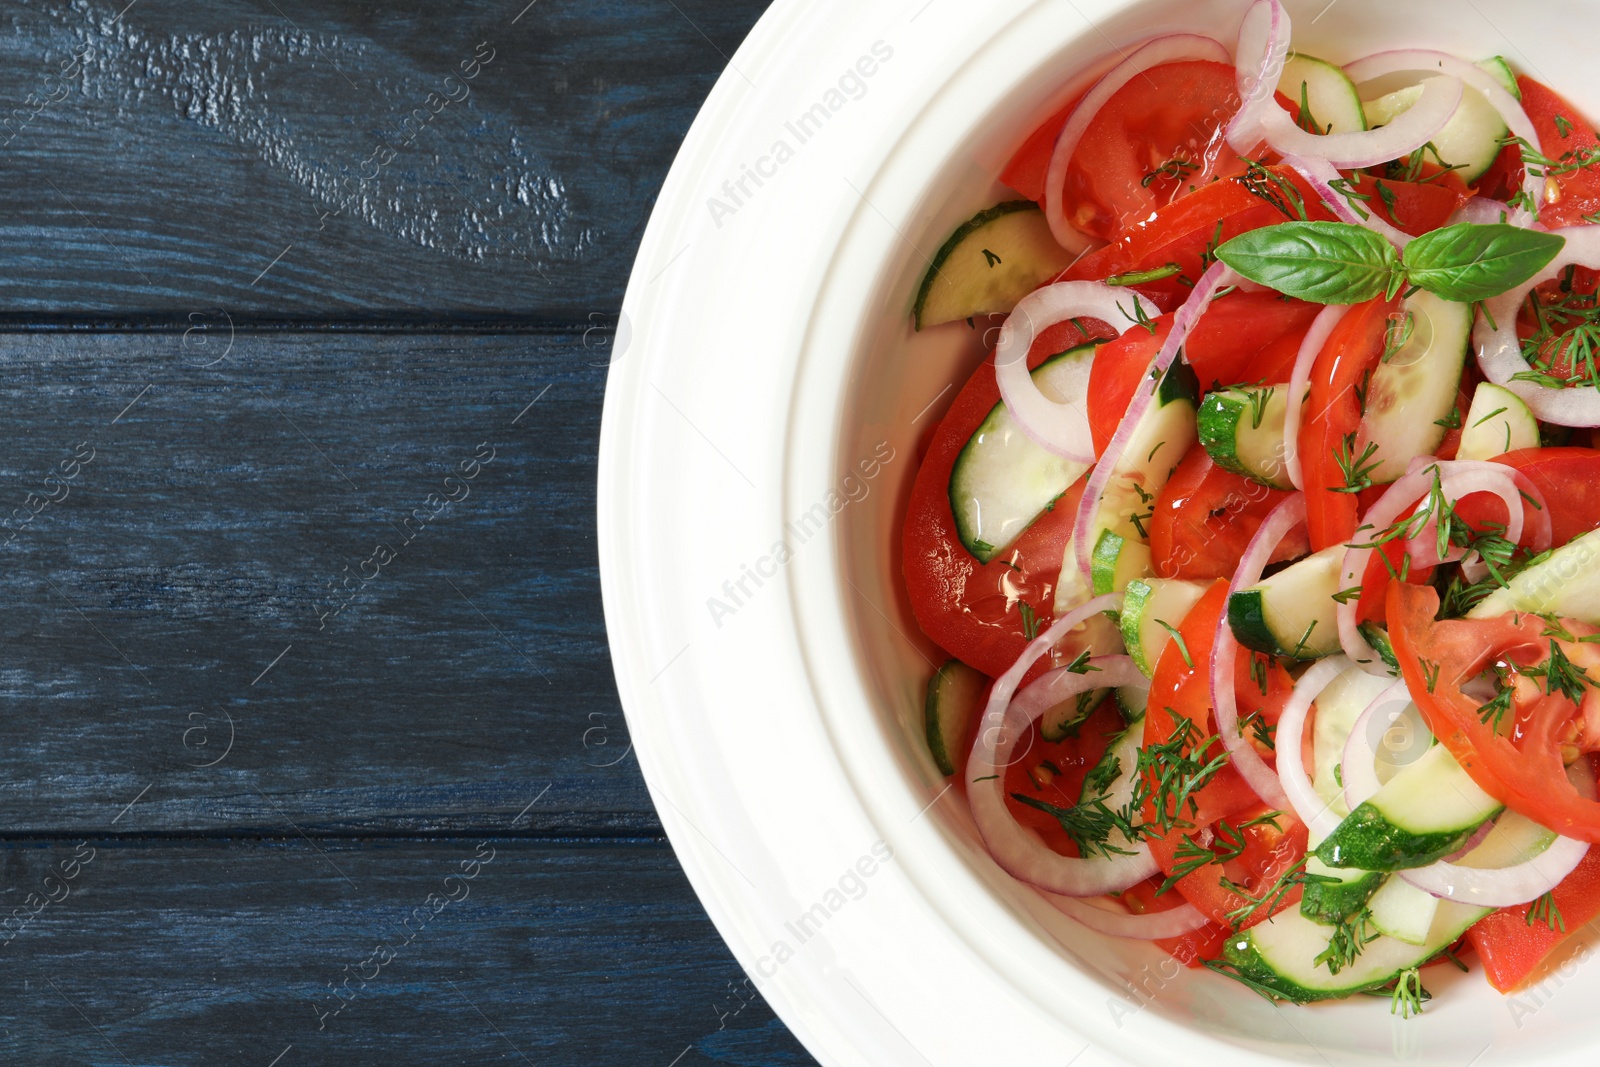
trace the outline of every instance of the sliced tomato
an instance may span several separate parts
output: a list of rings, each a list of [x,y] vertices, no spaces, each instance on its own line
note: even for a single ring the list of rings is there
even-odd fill
[[[1136,287],[1166,310],[1182,303],[1190,291],[1179,278],[1192,283],[1203,271],[1202,259],[1209,248],[1242,233],[1299,217],[1252,193],[1237,179],[1223,179],[1204,186],[1158,209],[1149,220],[1130,226],[1116,241],[1078,260],[1062,277],[1069,279],[1099,279],[1134,271],[1147,271],[1173,264],[1180,268],[1180,275]],[[1285,167],[1270,167],[1269,172],[1292,185],[1303,202],[1309,219],[1327,221],[1335,219],[1300,175]]]
[[[1220,958],[1228,931],[1226,927],[1215,922],[1207,922],[1204,926],[1176,938],[1156,939],[1155,943],[1187,967],[1194,968],[1203,967],[1204,961]],[[1159,895],[1159,890],[1164,881],[1164,876],[1154,876],[1131,887],[1119,896],[1125,905],[1133,914],[1151,914],[1173,909],[1187,903],[1181,893],[1171,891]]]
[[[1214,301],[1184,342],[1183,353],[1205,389],[1214,382],[1226,385],[1256,379],[1249,373],[1253,363],[1267,346],[1289,333],[1303,334],[1321,307],[1301,301],[1286,301],[1274,293],[1232,292]],[[1175,312],[1154,318],[1155,333],[1135,326],[1097,350],[1092,366],[1088,397],[1088,414],[1097,456],[1105,449],[1127,409],[1149,365],[1169,335]]]
[[[1453,172],[1446,172],[1440,177],[1428,181],[1410,182],[1379,178],[1360,172],[1346,176],[1352,179],[1351,189],[1356,196],[1363,197],[1361,208],[1415,237],[1440,227],[1471,195],[1470,191]]]
[[[1052,615],[1054,593],[1082,484],[1081,480],[1023,532],[1005,553],[982,565],[960,542],[947,490],[953,465],[963,447],[1000,398],[991,354],[964,386],[934,434],[913,486],[902,534],[903,572],[913,612],[924,633],[945,651],[987,675],[997,676],[1011,666],[1027,644],[1021,605],[1027,604],[1042,627]],[[1041,331],[1028,356],[1030,367],[1080,342],[1084,336],[1068,322]]]
[[[1352,539],[1357,526],[1358,500],[1347,488],[1346,468],[1358,458],[1355,442],[1362,416],[1359,389],[1382,355],[1390,315],[1400,304],[1378,298],[1353,307],[1335,327],[1313,365],[1310,378],[1310,390],[1298,444],[1305,488],[1308,535],[1314,552]]]
[[[1020,794],[1063,808],[1072,808],[1078,804],[1086,776],[1103,755],[1111,741],[1124,728],[1124,722],[1112,699],[1107,697],[1072,735],[1059,742],[1045,741],[1036,722],[1026,738],[1019,740],[1015,755],[1005,771],[1005,802],[1013,817],[1021,824],[1035,830],[1050,847],[1064,855],[1078,856],[1077,847],[1052,815],[1014,799]]]
[[[1593,124],[1575,107],[1555,92],[1532,78],[1520,75],[1517,80],[1522,92],[1522,105],[1537,132],[1541,153],[1559,162],[1592,159],[1600,142]],[[1584,215],[1600,210],[1600,162],[1549,178],[1551,185],[1546,202],[1540,205],[1538,221],[1547,228],[1584,224]]]
[[[1148,220],[1156,210],[1187,190],[1204,186],[1215,176],[1242,172],[1244,164],[1221,136],[1223,127],[1239,106],[1235,69],[1231,65],[1208,61],[1185,61],[1159,65],[1124,84],[1090,120],[1067,167],[1063,204],[1067,219],[1081,232],[1106,240],[1114,240],[1129,227]]]
[[[1000,176],[1002,182],[1028,199],[1042,202],[1049,165],[1060,131],[1077,107],[1081,99],[1081,95],[1040,125],[1028,138],[1003,169]]]
[[[1155,500],[1149,533],[1155,571],[1160,577],[1202,580],[1232,577],[1246,546],[1268,514],[1290,494],[1218,467],[1201,446],[1192,446]],[[1272,557],[1273,562],[1297,558],[1310,549],[1302,528],[1289,533]]]
[[[1228,915],[1250,903],[1223,883],[1224,879],[1258,896],[1305,855],[1306,828],[1289,814],[1245,828],[1244,824],[1266,813],[1263,804],[1230,763],[1218,771],[1175,813],[1188,827],[1175,822],[1170,833],[1149,842],[1152,855],[1165,874],[1173,873],[1184,838],[1224,818],[1242,833],[1247,847],[1225,862],[1207,864],[1177,879],[1176,890],[1214,922],[1229,923]],[[1144,739],[1146,748],[1169,743],[1183,729],[1194,742],[1211,736],[1215,728],[1210,693],[1210,664],[1216,631],[1227,601],[1227,581],[1218,579],[1189,612],[1159,658],[1150,689]],[[1236,695],[1244,709],[1268,700],[1279,709],[1294,684],[1278,664],[1268,661],[1266,698],[1251,676],[1250,657],[1239,656],[1235,684]],[[1260,907],[1237,925],[1242,928],[1266,919],[1277,910]],[[1206,761],[1224,752],[1218,741],[1192,756]],[[1154,799],[1146,802],[1144,818],[1148,823],[1158,815]],[[1297,889],[1281,899],[1279,908],[1299,901]]]
[[[1562,918],[1561,924],[1553,928],[1547,921],[1529,921],[1530,904],[1497,910],[1471,928],[1467,936],[1483,963],[1488,981],[1499,991],[1508,992],[1524,984],[1566,939],[1581,931],[1600,914],[1600,851],[1592,849],[1552,892],[1553,901]]]
[[[1552,637],[1545,618],[1525,614],[1486,619],[1435,621],[1440,598],[1431,587],[1394,583],[1388,593],[1389,634],[1403,677],[1428,726],[1481,788],[1517,812],[1563,835],[1600,843],[1600,802],[1581,797],[1565,776],[1562,747],[1596,744],[1592,731],[1583,728],[1600,713],[1600,691],[1588,689],[1583,709],[1559,693],[1546,695],[1523,674],[1519,679],[1507,730],[1499,732],[1480,718],[1480,703],[1462,693],[1462,685],[1496,662],[1535,666],[1554,645],[1591,677],[1600,680],[1600,652],[1593,644],[1569,642]],[[1562,620],[1572,635],[1582,637],[1596,629],[1572,620]]]
[[[1521,450],[1494,457],[1493,461],[1509,466],[1525,475],[1542,494],[1552,527],[1553,545],[1560,546],[1580,535],[1600,527],[1600,450],[1578,447],[1554,447]],[[1490,494],[1473,494],[1458,501],[1457,514],[1473,526],[1483,528],[1488,522],[1504,523],[1507,517],[1504,504]]]

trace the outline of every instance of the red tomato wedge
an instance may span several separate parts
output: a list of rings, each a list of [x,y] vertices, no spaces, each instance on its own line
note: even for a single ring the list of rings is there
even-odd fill
[[[1552,90],[1532,78],[1520,75],[1517,80],[1523,96],[1522,105],[1537,132],[1541,153],[1561,163],[1594,159],[1599,142],[1593,126],[1580,111]],[[1600,210],[1600,163],[1552,176],[1553,191],[1539,207],[1538,222],[1550,228],[1584,224],[1584,215]]]
[[[1229,64],[1206,61],[1186,61],[1155,66],[1121,87],[1091,119],[1067,167],[1063,204],[1066,217],[1079,231],[1108,241],[1149,218],[1174,197],[1210,182],[1213,176],[1242,172],[1244,164],[1222,138],[1222,129],[1238,107],[1235,69]]]
[[[1007,164],[999,176],[1002,182],[1026,198],[1042,203],[1049,164],[1061,130],[1081,100],[1081,95],[1037,127]]]
[[[1600,679],[1600,650],[1591,644],[1573,643],[1551,637],[1547,621],[1537,616],[1525,615],[1476,620],[1434,621],[1440,600],[1433,588],[1396,583],[1389,588],[1387,610],[1390,637],[1406,684],[1431,730],[1483,790],[1525,816],[1566,836],[1600,843],[1600,802],[1581,797],[1566,778],[1561,747],[1579,742],[1584,719],[1600,711],[1600,692],[1589,688],[1582,709],[1558,692],[1547,696],[1523,676],[1507,720],[1509,733],[1497,732],[1480,718],[1480,703],[1463,694],[1460,687],[1497,660],[1531,666],[1547,656],[1554,645],[1591,677]],[[1562,621],[1576,637],[1596,629],[1571,620]]]
[[[1555,447],[1520,450],[1495,457],[1493,461],[1512,467],[1525,475],[1542,494],[1552,527],[1553,545],[1560,546],[1582,534],[1600,527],[1600,451],[1591,448]],[[1458,502],[1457,514],[1479,529],[1489,522],[1505,523],[1506,517],[1505,505],[1488,494],[1474,494]]]
[[[1236,291],[1214,301],[1190,334],[1183,347],[1184,356],[1197,375],[1203,389],[1210,389],[1213,382],[1228,385],[1261,378],[1252,371],[1255,360],[1268,346],[1289,334],[1303,334],[1321,307],[1301,301],[1286,301],[1273,292],[1246,293]],[[1155,333],[1136,326],[1099,348],[1092,363],[1088,399],[1088,413],[1096,454],[1103,452],[1126,411],[1150,363],[1170,333],[1173,312],[1154,318]],[[1276,371],[1282,353],[1274,352],[1271,370]]]
[[[1487,916],[1468,931],[1467,938],[1477,951],[1489,982],[1500,992],[1509,992],[1524,984],[1563,943],[1600,915],[1600,851],[1592,849],[1552,892],[1553,901],[1562,918],[1562,925],[1552,928],[1548,922],[1528,919],[1530,904],[1501,909]]]
[[[960,543],[949,499],[949,482],[953,465],[965,444],[1000,398],[991,355],[968,380],[934,434],[913,486],[902,533],[903,573],[914,614],[923,632],[946,652],[984,673],[996,677],[1012,665],[1026,645],[1021,605],[1027,604],[1044,626],[1051,617],[1055,588],[1082,487],[1081,480],[1051,509],[1034,521],[1002,555],[983,565]],[[1082,334],[1068,323],[1042,330],[1029,354],[1030,367],[1082,341]]]
[[[1266,813],[1257,796],[1230,764],[1224,764],[1174,812],[1189,827],[1174,823],[1171,832],[1148,843],[1162,872],[1170,875],[1177,865],[1177,851],[1185,836],[1225,818],[1242,836],[1246,846],[1227,862],[1207,864],[1177,880],[1176,890],[1214,922],[1229,923],[1228,914],[1248,905],[1249,901],[1221,884],[1224,878],[1258,895],[1304,856],[1307,838],[1305,828],[1289,813],[1251,826],[1243,825]],[[1227,599],[1227,582],[1219,579],[1189,612],[1159,658],[1150,689],[1144,739],[1145,747],[1169,744],[1183,729],[1192,742],[1210,737],[1214,729],[1210,691],[1210,661],[1216,630]],[[1239,656],[1235,687],[1242,709],[1269,703],[1279,712],[1294,683],[1277,663],[1268,662],[1266,696],[1251,677],[1250,656]],[[1299,889],[1284,895],[1278,909],[1258,908],[1237,925],[1245,928],[1298,901]],[[1202,764],[1224,752],[1219,741],[1191,755]],[[1144,820],[1150,823],[1157,815],[1154,800],[1146,802]]]
[[[1380,298],[1353,307],[1333,330],[1311,369],[1309,396],[1298,444],[1305,489],[1308,534],[1313,552],[1350,541],[1357,527],[1358,501],[1347,482],[1347,473],[1359,456],[1355,441],[1362,415],[1358,390],[1381,356],[1391,313],[1399,307],[1398,299],[1389,302]]]
[[[1112,700],[1106,699],[1096,708],[1073,735],[1060,742],[1045,741],[1035,723],[1026,739],[1018,739],[1017,755],[1005,770],[1005,804],[1016,821],[1035,830],[1050,847],[1064,855],[1075,856],[1079,854],[1075,844],[1052,815],[1014,799],[1019,794],[1063,808],[1072,808],[1078,804],[1086,775],[1101,758],[1112,739],[1123,729],[1124,723]]]
[[[1156,499],[1149,529],[1154,569],[1159,577],[1197,579],[1231,578],[1248,543],[1269,513],[1290,494],[1217,467],[1202,447],[1195,446],[1190,449]],[[1302,528],[1287,536],[1272,557],[1273,562],[1297,558],[1310,550]]]

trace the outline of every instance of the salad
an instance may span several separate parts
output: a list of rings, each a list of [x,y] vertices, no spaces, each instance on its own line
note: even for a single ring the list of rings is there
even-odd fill
[[[1600,809],[1592,760],[1600,747],[1600,402],[1600,143],[1593,124],[1557,94],[1504,62],[1406,47],[1336,65],[1292,48],[1289,18],[1278,0],[1255,0],[1233,46],[1189,33],[1149,39],[1022,143],[1001,178],[1017,194],[960,225],[934,258],[915,300],[915,328],[983,331],[997,342],[926,440],[902,531],[904,585],[921,630],[950,657],[928,682],[925,731],[932,758],[961,791],[992,859],[1085,926],[1149,942],[1275,1000],[1307,1002],[1380,992],[1405,1016],[1422,1009],[1428,967],[1480,969],[1498,991],[1518,989],[1600,912]]]

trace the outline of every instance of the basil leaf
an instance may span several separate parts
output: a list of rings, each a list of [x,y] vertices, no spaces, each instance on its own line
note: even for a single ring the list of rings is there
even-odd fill
[[[1445,299],[1464,303],[1485,300],[1503,293],[1529,280],[1550,263],[1565,244],[1564,237],[1505,224],[1463,224],[1444,227],[1413,239],[1402,256],[1411,282]]]
[[[1383,295],[1392,283],[1400,265],[1392,244],[1373,231],[1353,224],[1333,222],[1289,222],[1246,232],[1219,246],[1215,256],[1247,279],[1294,297],[1323,304],[1355,304]]]

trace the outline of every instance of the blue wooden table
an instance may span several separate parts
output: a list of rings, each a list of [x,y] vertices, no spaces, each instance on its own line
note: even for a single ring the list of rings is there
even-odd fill
[[[347,0],[11,0],[0,36],[0,228],[9,268],[0,274],[0,587],[0,834],[0,1062],[23,1064],[394,1064],[777,1065],[813,1063],[748,985],[683,879],[641,782],[613,685],[598,592],[593,481],[602,396],[626,274],[660,182],[700,102],[761,9],[761,0],[471,0],[454,4]]]

